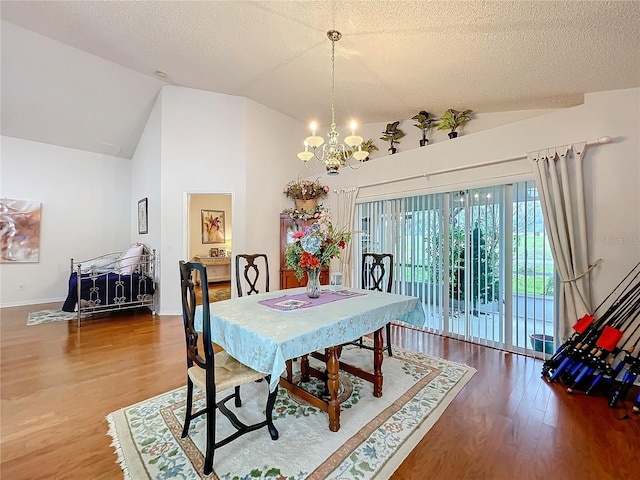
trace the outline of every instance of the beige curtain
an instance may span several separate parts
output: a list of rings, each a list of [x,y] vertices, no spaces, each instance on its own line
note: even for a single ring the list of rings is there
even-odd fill
[[[338,219],[337,224],[339,228],[354,232],[353,220],[355,211],[356,200],[359,189],[358,187],[350,187],[338,191]],[[340,271],[343,275],[343,285],[347,287],[352,287],[352,270],[351,265],[352,241],[348,243],[340,258]]]
[[[528,158],[532,165],[538,190],[545,223],[555,264],[561,283],[557,297],[560,301],[560,305],[556,340],[563,341],[571,335],[573,324],[585,314],[591,312],[590,282],[587,275],[597,262],[590,266],[588,258],[587,231],[583,178],[583,157],[586,141],[579,144],[529,153]]]

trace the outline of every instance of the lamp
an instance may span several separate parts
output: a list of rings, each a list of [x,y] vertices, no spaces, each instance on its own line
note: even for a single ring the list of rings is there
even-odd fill
[[[316,134],[317,124],[312,122],[311,127],[312,135],[307,137],[304,142],[305,149],[296,155],[307,166],[310,159],[315,158],[326,165],[327,175],[337,175],[339,168],[347,164],[354,169],[349,162],[351,158],[361,161],[368,157],[368,151],[362,149],[363,137],[355,135],[356,121],[351,121],[351,135],[344,138],[344,144],[338,141],[339,134],[336,130],[334,106],[335,98],[335,43],[342,37],[341,33],[335,30],[327,31],[327,36],[332,43],[332,52],[331,56],[332,68],[331,124],[327,143],[323,137]]]

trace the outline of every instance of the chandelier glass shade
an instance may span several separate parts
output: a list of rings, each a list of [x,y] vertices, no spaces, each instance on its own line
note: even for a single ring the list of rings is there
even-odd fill
[[[298,158],[307,166],[309,161],[314,158],[325,164],[328,175],[337,175],[344,164],[356,169],[350,163],[351,158],[362,162],[368,155],[368,151],[362,149],[363,138],[355,134],[356,122],[351,121],[351,135],[346,136],[343,143],[338,142],[340,135],[336,129],[334,104],[335,100],[335,43],[341,38],[342,34],[334,29],[327,32],[327,36],[332,43],[332,52],[331,56],[332,68],[332,89],[330,130],[327,135],[327,141],[324,137],[316,135],[317,125],[314,121],[311,125],[312,135],[307,137],[304,142],[305,150],[297,154]]]

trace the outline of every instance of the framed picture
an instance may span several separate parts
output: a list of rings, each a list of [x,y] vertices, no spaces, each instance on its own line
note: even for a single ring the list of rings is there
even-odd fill
[[[138,201],[138,230],[139,234],[148,234],[148,199],[144,198]]]
[[[208,244],[225,243],[225,211],[209,210],[201,209],[202,235],[202,244]]]
[[[34,263],[39,262],[40,232],[41,224],[41,202],[3,198],[0,201],[0,238],[1,256],[0,263]]]

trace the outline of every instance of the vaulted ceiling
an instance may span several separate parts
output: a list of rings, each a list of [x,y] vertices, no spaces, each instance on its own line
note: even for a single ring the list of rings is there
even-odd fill
[[[640,2],[633,1],[215,1],[98,1],[1,1],[2,28],[2,134],[130,158],[160,86],[170,84],[246,97],[302,121],[329,118],[331,93],[331,43],[326,36],[327,30],[338,29],[344,36],[335,46],[337,124],[354,115],[361,123],[386,122],[409,118],[422,109],[439,115],[448,108],[469,108],[479,113],[568,107],[582,103],[584,93],[640,86]]]

